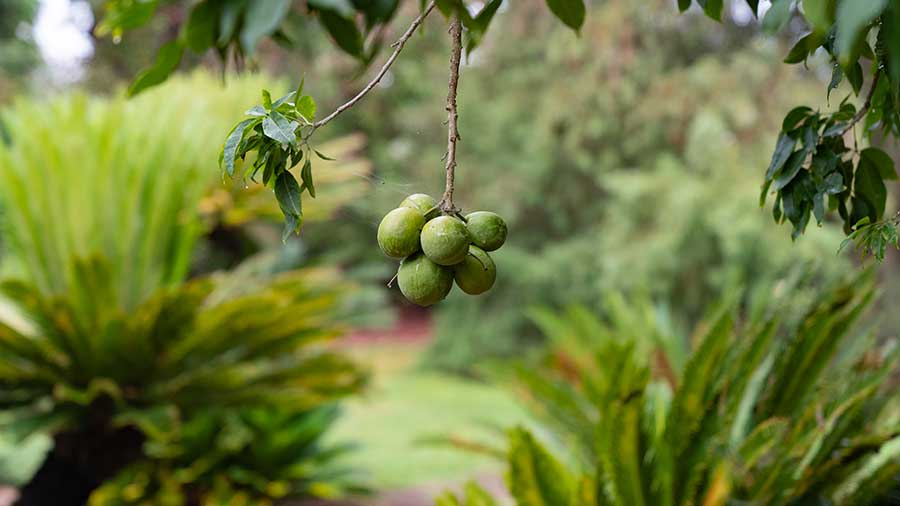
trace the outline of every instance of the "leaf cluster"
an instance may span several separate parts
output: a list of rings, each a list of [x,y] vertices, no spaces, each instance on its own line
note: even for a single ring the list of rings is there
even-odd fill
[[[842,134],[848,127],[847,123],[856,115],[855,106],[844,101],[837,112],[823,115],[803,106],[793,109],[786,117],[771,161],[766,173],[760,196],[760,206],[764,205],[770,190],[776,195],[771,213],[778,224],[788,220],[793,226],[792,238],[797,239],[805,230],[811,214],[820,226],[828,211],[837,211],[844,224],[845,231],[849,233],[850,227],[865,218],[872,222],[879,221],[885,213],[887,193],[884,181],[897,179],[892,158],[881,149],[869,147],[857,152],[846,144]]]
[[[876,131],[888,138],[900,136],[900,4],[884,0],[774,0],[761,22],[763,30],[772,33],[784,29],[792,18],[800,17],[808,30],[791,48],[783,62],[790,64],[805,63],[810,56],[820,51],[827,55],[832,68],[832,77],[826,89],[827,97],[846,79],[856,96],[861,94],[868,73],[870,85],[864,102],[858,111],[845,97],[834,112],[820,113],[804,106],[794,108],[786,115],[763,185],[762,206],[770,187],[775,195],[773,214],[776,222],[789,221],[792,225],[792,237],[796,238],[804,232],[812,214],[820,224],[828,212],[837,211],[849,236],[856,224],[866,217],[870,223],[883,222],[886,195],[885,181],[897,178],[893,160],[882,151],[871,148],[858,152],[855,138],[851,149],[844,144],[845,134],[852,131],[855,137],[855,125],[860,124],[864,139],[870,140]],[[721,19],[723,0],[697,0],[708,16]],[[746,0],[755,14],[759,8],[757,0]],[[679,6],[683,11],[690,7],[691,0],[680,0]],[[864,234],[854,234],[853,239],[862,238]],[[873,251],[860,244],[861,251]]]
[[[311,156],[313,152],[323,160],[332,160],[310,147],[308,139],[315,128],[316,103],[311,97],[303,94],[303,81],[297,90],[273,101],[267,89],[262,91],[262,105],[255,106],[244,113],[250,117],[234,126],[227,136],[219,157],[220,168],[230,177],[234,176],[238,159],[245,160],[249,153],[255,152],[255,159],[245,168],[242,178],[254,181],[273,188],[278,202],[285,219],[283,238],[300,231],[303,221],[302,194],[305,190],[314,199],[316,192],[313,180]],[[299,182],[289,170],[302,163]]]
[[[240,59],[254,56],[261,40],[269,38],[286,47],[292,47],[294,43],[287,34],[284,26],[294,17],[303,16],[315,19],[333,39],[337,47],[365,64],[371,61],[381,47],[380,37],[369,37],[379,27],[390,21],[399,6],[399,0],[358,1],[344,0],[310,0],[302,3],[291,0],[204,0],[193,3],[185,17],[186,21],[181,25],[178,36],[161,47],[154,62],[136,77],[129,90],[132,95],[165,81],[178,67],[186,51],[201,54],[213,49],[223,61],[231,54]],[[96,30],[97,35],[110,35],[120,39],[126,32],[148,24],[170,0],[108,0],[104,5],[104,15]],[[373,41],[366,47],[366,40]]]
[[[515,374],[524,399],[544,422],[541,433],[563,451],[553,451],[529,430],[515,429],[509,433],[508,484],[517,505],[719,505],[745,503],[779,505],[826,504],[854,506],[877,504],[900,470],[900,431],[896,419],[896,401],[887,385],[900,359],[895,348],[874,346],[868,337],[851,331],[851,326],[870,303],[873,293],[871,276],[867,275],[830,290],[796,327],[783,329],[775,316],[738,323],[729,301],[695,332],[695,345],[689,350],[686,337],[672,331],[649,304],[621,304],[603,321],[577,306],[562,314],[540,310],[534,316],[553,342],[542,367],[519,366]]]

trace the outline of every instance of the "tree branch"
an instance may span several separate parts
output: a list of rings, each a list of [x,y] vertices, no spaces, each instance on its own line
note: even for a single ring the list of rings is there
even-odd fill
[[[446,173],[445,191],[439,205],[444,214],[458,214],[459,210],[453,203],[453,195],[455,180],[456,156],[456,147],[460,136],[458,131],[457,92],[462,45],[461,38],[462,27],[458,16],[451,21],[450,31],[452,44],[450,62],[450,74],[448,88],[447,106],[448,118],[448,144],[445,169]]]
[[[871,106],[871,102],[875,91],[877,87],[881,73],[879,68],[874,74],[870,89],[862,106],[852,118],[841,132],[842,135],[849,131],[853,126],[864,118]]]
[[[356,95],[327,116],[317,121],[312,124],[313,130],[323,126],[334,119],[343,112],[352,107],[358,102],[379,83],[398,57],[404,46],[429,14],[435,8],[435,0],[432,0],[399,39],[390,46],[395,49],[392,54],[371,81]]]

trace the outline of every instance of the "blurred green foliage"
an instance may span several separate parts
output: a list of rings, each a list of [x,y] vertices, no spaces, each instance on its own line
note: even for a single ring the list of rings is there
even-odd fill
[[[540,311],[534,315],[551,342],[541,366],[519,366],[515,375],[523,399],[544,422],[544,431],[511,430],[509,439],[508,484],[518,505],[703,505],[748,504],[786,505],[825,504],[856,506],[880,504],[900,471],[900,408],[891,377],[897,370],[899,356],[895,342],[879,346],[869,333],[852,328],[874,296],[872,276],[867,274],[827,290],[797,325],[780,325],[784,315],[778,298],[771,298],[760,318],[741,320],[731,298],[689,335],[678,332],[646,301],[610,298],[608,314],[602,320],[578,305],[564,312]]]
[[[757,209],[759,166],[767,164],[773,126],[780,124],[780,109],[802,97],[816,97],[816,85],[775,62],[777,46],[754,37],[754,27],[712,25],[700,16],[661,16],[670,3],[609,1],[593,7],[580,38],[537,13],[543,6],[534,1],[498,14],[495,29],[520,43],[489,39],[471,55],[460,80],[460,145],[456,196],[464,210],[493,209],[506,218],[511,226],[508,246],[495,258],[502,275],[490,293],[475,299],[453,294],[437,308],[437,340],[430,356],[431,363],[453,369],[467,369],[482,359],[521,353],[523,344],[539,341],[541,336],[522,314],[522,306],[582,303],[599,309],[597,301],[611,289],[640,289],[670,304],[689,327],[705,306],[733,286],[771,287],[774,280],[803,276],[816,286],[850,265],[836,254],[841,232],[828,225],[794,245],[770,224],[770,218]],[[355,207],[360,226],[349,222],[347,236],[375,235],[370,222],[412,192],[438,193],[443,184],[444,90],[433,83],[446,79],[445,33],[435,29],[412,41],[403,62],[392,69],[392,82],[332,124],[346,132],[361,127],[370,139],[370,153],[382,183]],[[385,262],[372,257],[373,248],[347,241],[344,252],[362,262]],[[798,288],[797,299],[813,298],[813,291]]]
[[[284,498],[307,497],[333,498],[353,492],[363,492],[359,487],[361,480],[335,462],[353,447],[349,445],[323,447],[322,438],[331,427],[340,412],[333,405],[309,411],[261,409],[207,411],[199,414],[180,427],[178,437],[172,439],[170,434],[160,434],[147,443],[155,458],[132,465],[93,493],[88,506],[164,505],[187,504],[198,490],[205,492],[202,504],[206,506],[221,506],[239,504],[262,506]]]
[[[38,52],[30,36],[31,23],[37,11],[38,4],[37,0],[6,0],[0,3],[0,101],[5,100],[18,90],[23,80],[38,60]]]
[[[264,78],[251,76],[222,87],[210,76],[201,74],[174,81],[134,100],[90,98],[79,93],[44,102],[21,99],[1,114],[8,136],[0,148],[0,202],[3,206],[4,276],[23,280],[2,283],[3,303],[0,313],[0,410],[5,411],[4,431],[16,437],[49,432],[55,442],[45,462],[61,465],[83,486],[108,478],[133,463],[101,493],[98,504],[131,504],[148,498],[207,497],[212,505],[228,496],[256,499],[305,496],[331,496],[354,489],[354,483],[328,463],[341,449],[321,444],[321,437],[334,420],[333,402],[360,389],[366,375],[349,359],[322,346],[340,331],[336,323],[346,311],[348,285],[336,269],[308,269],[280,274],[310,260],[296,246],[253,258],[232,272],[195,277],[219,266],[195,255],[198,244],[215,244],[224,237],[244,236],[254,246],[233,256],[231,265],[262,248],[280,243],[277,205],[259,189],[223,185],[214,159],[223,130]],[[346,162],[332,162],[320,182],[330,196],[310,203],[310,219],[324,226],[340,207],[366,190],[362,177],[371,169],[355,156],[363,141],[357,136],[328,143]],[[47,486],[33,481],[22,490],[26,496]],[[34,479],[45,479],[50,467],[43,467]],[[131,475],[139,485],[119,487]]]

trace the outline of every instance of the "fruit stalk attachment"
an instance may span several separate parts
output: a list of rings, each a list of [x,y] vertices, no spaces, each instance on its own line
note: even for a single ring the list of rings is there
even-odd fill
[[[451,42],[450,69],[447,103],[446,109],[448,113],[448,143],[445,170],[446,174],[445,191],[438,206],[443,213],[449,215],[459,215],[460,211],[453,203],[453,196],[455,180],[456,158],[456,147],[460,137],[458,130],[457,93],[462,46],[461,36],[462,30],[460,19],[457,15],[452,21],[450,27]]]

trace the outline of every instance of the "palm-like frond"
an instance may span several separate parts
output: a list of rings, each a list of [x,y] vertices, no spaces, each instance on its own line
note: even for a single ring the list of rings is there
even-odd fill
[[[88,506],[126,506],[147,504],[182,503],[189,497],[200,491],[208,504],[219,504],[215,496],[222,494],[226,499],[225,505],[236,496],[246,496],[261,501],[298,497],[333,498],[347,493],[364,491],[357,476],[342,467],[337,460],[351,448],[345,445],[323,446],[322,437],[333,424],[338,414],[337,406],[329,405],[307,411],[268,409],[218,410],[199,413],[181,423],[161,416],[160,430],[156,431],[147,444],[154,458],[129,467],[92,494]]]
[[[871,505],[893,485],[900,472],[900,427],[886,382],[897,367],[899,353],[888,348],[873,348],[857,360],[842,356],[840,350],[868,337],[849,329],[875,296],[871,275],[864,275],[827,293],[796,328],[779,329],[776,311],[757,312],[767,318],[741,321],[730,303],[699,329],[695,347],[681,366],[660,366],[668,350],[679,350],[679,344],[658,337],[668,332],[646,328],[654,321],[646,306],[613,305],[617,313],[601,322],[576,309],[560,316],[540,311],[535,319],[552,337],[546,368],[520,368],[519,378],[525,398],[548,423],[550,436],[568,445],[579,467],[563,467],[536,439],[521,430],[511,432],[510,487],[519,505],[541,504],[529,498],[546,496],[545,483],[563,484],[587,480],[596,494],[576,504],[617,505],[702,505],[757,504],[795,506],[814,504]]]
[[[110,289],[109,269],[102,260],[75,261],[76,281],[71,296],[44,295],[34,287],[13,281],[0,285],[5,310],[0,320],[0,409],[16,409],[21,426],[35,431],[46,413],[65,414],[69,423],[76,424],[99,398],[112,398],[121,414],[174,405],[182,416],[221,406],[290,405],[297,410],[317,406],[358,389],[364,378],[356,366],[344,358],[315,345],[337,334],[329,319],[337,294],[335,286],[307,282],[303,271],[284,275],[252,293],[213,302],[216,286],[211,280],[201,280],[162,290],[130,311],[106,304],[101,295]]]

